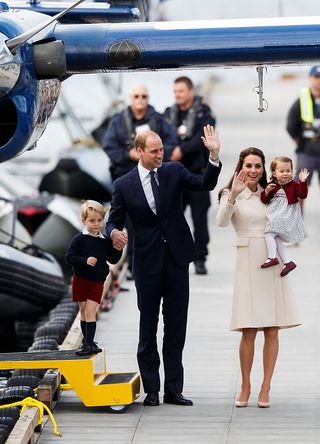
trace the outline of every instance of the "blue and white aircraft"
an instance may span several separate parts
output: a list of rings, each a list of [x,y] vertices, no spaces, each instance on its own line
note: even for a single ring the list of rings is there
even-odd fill
[[[0,3],[0,162],[4,162],[34,147],[46,127],[59,96],[61,82],[73,74],[100,72],[155,70],[173,70],[195,68],[250,66],[258,68],[260,87],[262,92],[262,67],[294,64],[314,64],[320,61],[320,17],[219,20],[171,22],[145,22],[148,13],[147,0],[112,0],[107,3],[89,3],[84,6],[80,0],[68,8],[62,3],[37,3]]]

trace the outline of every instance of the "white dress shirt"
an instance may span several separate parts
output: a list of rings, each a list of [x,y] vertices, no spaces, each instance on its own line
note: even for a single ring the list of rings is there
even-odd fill
[[[89,235],[95,237],[99,237],[104,239],[105,237],[101,232],[100,230],[99,233],[96,235],[93,234],[89,232],[87,228],[85,228],[82,230],[82,234],[87,235]]]
[[[148,203],[152,211],[156,214],[156,208],[155,201],[151,185],[151,181],[150,170],[147,169],[142,166],[139,161],[138,166],[138,171],[139,175],[145,195]],[[158,185],[159,185],[159,181],[157,173],[157,168],[154,169],[155,173],[155,179]]]

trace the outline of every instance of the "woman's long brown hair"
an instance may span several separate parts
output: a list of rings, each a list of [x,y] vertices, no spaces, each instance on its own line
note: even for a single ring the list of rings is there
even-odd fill
[[[218,196],[218,201],[220,201],[223,190],[228,189],[230,190],[233,182],[234,174],[237,173],[237,174],[242,170],[244,161],[247,156],[250,155],[255,155],[260,157],[262,161],[262,165],[264,170],[262,176],[259,181],[259,184],[264,188],[266,187],[267,183],[267,179],[265,167],[265,158],[264,153],[259,149],[254,147],[250,147],[245,149],[240,152],[238,162],[235,169],[234,173],[227,185],[222,189],[219,191]]]

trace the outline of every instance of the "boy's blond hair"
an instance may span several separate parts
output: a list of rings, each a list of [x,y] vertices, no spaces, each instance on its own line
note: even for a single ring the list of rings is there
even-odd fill
[[[88,216],[88,210],[90,209],[99,213],[104,219],[107,209],[103,207],[103,205],[96,201],[92,200],[82,200],[81,211],[81,218],[82,220],[86,220]]]

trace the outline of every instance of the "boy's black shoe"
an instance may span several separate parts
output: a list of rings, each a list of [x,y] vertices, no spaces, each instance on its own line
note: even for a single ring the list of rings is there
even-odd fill
[[[92,346],[89,344],[86,343],[82,345],[75,353],[80,356],[89,356],[94,354],[95,353]]]
[[[91,345],[94,353],[98,353],[102,352],[102,350],[98,345],[96,342],[93,342]]]

